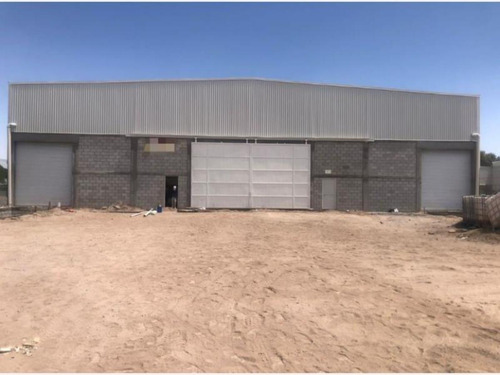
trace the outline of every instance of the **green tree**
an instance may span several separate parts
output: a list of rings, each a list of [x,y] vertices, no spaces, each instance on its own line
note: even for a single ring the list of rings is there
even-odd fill
[[[493,153],[486,153],[485,151],[481,151],[480,156],[480,165],[483,166],[492,166],[492,163],[495,161],[500,161],[500,156],[498,156]]]
[[[6,181],[7,179],[7,169],[0,165],[0,183],[2,183]]]

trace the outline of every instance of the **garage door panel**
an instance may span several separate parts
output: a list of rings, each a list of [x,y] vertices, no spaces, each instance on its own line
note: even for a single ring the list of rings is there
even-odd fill
[[[200,208],[205,207],[206,209],[207,205],[207,200],[205,195],[203,196],[198,196],[192,195],[191,200],[191,205],[194,207],[198,207]]]
[[[280,196],[288,196],[293,197],[293,184],[255,184],[252,186],[253,190],[253,196],[269,196],[273,197]]]
[[[294,162],[294,168],[297,172],[297,170],[309,171],[310,165],[310,160],[308,159],[295,159]]]
[[[288,145],[272,145],[273,147],[269,147],[271,145],[265,144],[252,144],[251,150],[251,154],[253,157],[270,158],[282,158],[289,159],[294,157],[294,153],[293,148]]]
[[[192,182],[196,182],[205,183],[207,180],[207,176],[208,172],[205,170],[192,170]]]
[[[218,184],[208,184],[208,195],[212,195],[216,196],[220,195],[229,196],[243,196],[248,197],[250,192],[250,188],[249,184],[233,183],[222,183]]]
[[[252,173],[252,181],[258,183],[264,182],[269,183],[289,182],[290,184],[293,180],[293,171],[282,171],[254,170]]]
[[[289,208],[293,206],[293,197],[252,197],[253,208]]]
[[[309,184],[294,184],[294,194],[295,196],[304,197],[308,197],[310,189]]]
[[[212,170],[208,171],[208,183],[216,183],[229,182],[227,183],[235,182],[248,183],[250,180],[250,173],[247,168],[247,170]]]
[[[249,203],[248,202],[248,197],[243,197],[221,196],[207,196],[207,205],[203,207],[218,208],[248,208]]]
[[[215,145],[212,143],[207,143],[203,145],[207,147],[206,155],[209,157],[248,157],[250,154],[248,144],[238,143],[239,144],[224,143],[214,144],[218,147],[212,147]]]
[[[196,195],[201,195],[206,196],[207,192],[207,185],[204,183],[192,183],[191,188],[191,192],[193,196]]]
[[[423,151],[421,160],[422,166],[422,208],[427,209],[440,209],[459,210],[462,206],[462,196],[471,194],[471,154],[467,151]]]
[[[294,200],[294,207],[296,208],[305,209],[309,208],[310,202],[309,196],[305,197],[295,197]]]
[[[305,183],[309,184],[310,180],[310,173],[308,170],[307,172],[303,171],[296,171],[298,172],[294,172],[294,182],[297,183]]]
[[[192,157],[206,157],[207,155],[207,149],[208,149],[207,145],[203,144],[204,143],[199,143],[196,147],[191,150]]]
[[[50,201],[53,205],[59,202],[64,205],[70,205],[72,202],[72,188],[73,148],[71,144],[21,142],[16,144],[15,195],[15,203],[18,205],[47,205]]]
[[[211,157],[207,159],[207,169],[235,169],[248,170],[249,166],[249,158],[241,158],[237,157],[227,158],[229,157],[223,158],[222,157],[214,158]]]
[[[203,143],[202,151],[197,150],[199,143],[192,143],[193,157],[192,179],[194,186],[192,190],[192,205],[196,207],[235,208],[309,208],[310,202],[310,145],[270,144],[252,144]],[[204,184],[206,188],[200,188],[197,184]],[[205,194],[204,199],[199,198],[200,194]],[[197,158],[204,158],[206,162],[202,162]]]
[[[293,159],[289,159],[273,158],[270,159],[266,158],[262,158],[253,158],[252,163],[252,168],[255,170],[288,170],[293,171]]]
[[[197,157],[193,156],[192,159],[191,164],[191,168],[195,170],[199,169],[203,169],[203,170],[207,168],[207,158],[205,157]]]
[[[294,158],[297,158],[310,159],[310,148],[306,147],[304,147],[301,145],[297,145],[293,147],[293,154]]]

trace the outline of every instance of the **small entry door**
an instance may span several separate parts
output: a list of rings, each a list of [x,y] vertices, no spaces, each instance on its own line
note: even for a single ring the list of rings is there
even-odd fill
[[[165,207],[170,208],[176,208],[177,206],[178,183],[178,177],[176,176],[167,176],[166,178],[165,193]]]
[[[332,178],[323,178],[322,181],[322,209],[331,210],[336,210],[336,179]]]

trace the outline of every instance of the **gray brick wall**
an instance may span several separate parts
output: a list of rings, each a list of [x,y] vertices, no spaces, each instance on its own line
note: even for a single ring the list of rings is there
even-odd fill
[[[190,206],[190,140],[184,139],[176,139],[171,141],[175,144],[175,152],[144,152],[145,145],[148,141],[148,138],[141,138],[138,140],[137,161],[138,184],[137,199],[137,205],[144,207],[150,206],[159,202],[164,202],[165,188],[165,176],[178,176],[178,208],[184,208]],[[149,185],[150,193],[145,193]]]
[[[417,148],[415,142],[396,142],[379,141],[370,143],[368,157],[368,181],[366,186],[367,192],[366,199],[367,197],[366,208],[369,211],[387,211],[392,208],[397,208],[401,211],[415,211],[419,209],[416,206],[417,182]]]
[[[406,211],[409,212],[418,210],[416,206],[416,185],[415,180],[411,179],[383,178],[373,178],[368,181],[368,194],[367,211],[387,211],[392,208],[398,208],[398,210],[402,212]]]
[[[77,173],[89,173],[93,172],[108,173],[126,173],[130,172],[131,143],[129,138],[122,136],[81,136],[79,142],[76,153],[76,169]]]
[[[189,206],[190,204],[190,177],[188,176],[179,176],[178,183],[179,183],[178,190],[178,207],[181,208],[185,208]]]
[[[137,186],[136,205],[142,208],[147,209],[155,207],[160,203],[163,207],[165,204],[165,176],[159,175],[137,175]]]
[[[75,202],[78,207],[90,207],[99,208],[103,206],[107,206],[117,202],[122,202],[126,204],[130,204],[130,167],[131,147],[130,138],[119,136],[80,136],[76,151],[75,166]]]
[[[325,175],[325,170],[330,170],[332,171],[331,175],[357,176],[361,177],[363,165],[362,161],[363,151],[363,143],[359,142],[314,142],[312,146],[312,172],[313,176],[321,176]]]
[[[311,208],[318,210],[322,208],[322,179],[320,178],[313,178],[311,184]]]
[[[137,163],[137,170],[139,174],[160,174],[168,176],[178,176],[182,175],[186,176],[190,174],[190,158],[189,151],[190,141],[183,139],[177,139],[172,141],[175,142],[175,152],[144,152],[144,145],[148,142],[148,138],[142,138],[138,140]]]
[[[178,206],[182,208],[190,205],[190,141],[183,139],[172,140],[175,144],[175,153],[144,152],[144,147],[149,138],[139,138],[137,146],[137,174],[131,173],[133,161],[131,138],[110,136],[81,136],[76,152],[76,186],[75,197],[77,206],[98,207],[120,201],[129,204],[132,200],[131,186],[135,188],[136,205],[145,208],[155,207],[158,203],[164,204],[165,176],[177,176],[179,180],[178,193]],[[342,210],[363,210],[363,196],[365,200],[365,209],[375,211],[384,211],[396,207],[402,211],[416,211],[417,178],[416,173],[417,152],[415,142],[373,142],[368,145],[368,164],[363,172],[363,142],[313,142],[312,150],[311,208],[321,209],[321,177],[337,177],[337,209]],[[324,174],[327,169],[332,171],[331,175]]]
[[[132,173],[134,163],[131,139],[123,136],[80,136],[76,154],[75,171],[75,191],[76,205],[80,207],[99,207],[112,204],[119,201],[128,204],[132,203],[135,189],[135,205],[144,208],[154,207],[158,204],[164,204],[165,188],[165,176],[179,176],[178,197],[178,207],[189,207],[190,195],[189,179],[190,171],[190,141],[183,139],[172,140],[175,144],[175,152],[145,152],[144,147],[150,138],[141,138],[137,140],[137,169]]]
[[[337,210],[362,210],[362,178],[336,178],[337,190]],[[311,208],[319,210],[322,209],[322,178],[313,178],[311,185]]]
[[[117,202],[122,202],[129,205],[130,197],[130,174],[80,174],[75,177],[76,187],[76,205],[79,207],[88,207],[99,208],[103,206],[107,206]]]
[[[337,178],[337,210],[363,210],[363,186],[361,178]]]
[[[415,142],[392,142],[378,141],[368,143],[367,163],[363,171],[363,142],[314,142],[312,148],[312,168],[311,205],[312,209],[321,209],[321,177],[337,177],[337,210],[355,210],[386,211],[390,208],[397,208],[403,211],[416,211],[417,177],[417,150]],[[325,175],[325,170],[331,170],[331,175]]]
[[[369,177],[415,177],[416,171],[417,150],[415,142],[388,142],[378,141],[369,144],[368,173]]]

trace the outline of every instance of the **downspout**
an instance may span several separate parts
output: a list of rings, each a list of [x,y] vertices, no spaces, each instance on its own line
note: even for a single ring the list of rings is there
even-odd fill
[[[475,140],[476,144],[476,152],[475,163],[476,161],[475,170],[475,187],[474,192],[475,196],[479,196],[480,178],[480,134],[478,133],[474,133],[473,136]]]
[[[475,189],[475,195],[479,197],[480,183],[480,154],[481,152],[480,145],[480,99],[478,96],[477,101],[477,111],[476,126],[477,132],[472,134],[475,136],[476,140],[476,162]]]
[[[15,123],[9,123],[7,129],[7,146],[8,168],[8,203],[9,207],[13,206],[13,171],[12,164],[13,166],[12,159],[12,139],[11,132],[12,134],[12,129],[16,127],[18,125]]]

